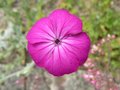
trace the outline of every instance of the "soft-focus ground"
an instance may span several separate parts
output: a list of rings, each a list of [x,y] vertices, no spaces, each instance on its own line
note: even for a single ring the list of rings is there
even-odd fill
[[[120,90],[120,0],[0,0],[0,90]],[[92,43],[91,49],[89,57],[87,61],[83,66],[79,68],[78,72],[68,75],[61,77],[55,77],[49,74],[45,71],[35,66],[34,65],[26,50],[26,45],[27,43],[25,37],[26,34],[35,21],[42,17],[47,16],[53,9],[61,8],[68,9],[71,13],[75,14],[81,18],[83,22],[83,30],[88,33],[91,39]]]

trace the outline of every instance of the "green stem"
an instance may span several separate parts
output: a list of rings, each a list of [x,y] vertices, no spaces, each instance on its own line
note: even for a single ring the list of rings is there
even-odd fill
[[[4,77],[6,78],[0,79],[0,83],[2,83],[10,78],[15,77],[13,76],[18,76],[27,74],[31,69],[34,65],[34,62],[30,62],[32,63],[26,64],[28,65],[21,70],[11,74],[7,76]]]

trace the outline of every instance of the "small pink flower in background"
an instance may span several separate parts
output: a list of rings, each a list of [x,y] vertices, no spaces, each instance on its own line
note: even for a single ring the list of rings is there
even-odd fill
[[[54,11],[47,17],[45,17],[39,20],[33,25],[31,29],[28,33],[27,35],[28,45],[28,51],[30,55],[36,64],[37,66],[45,68],[48,72],[56,76],[60,76],[74,72],[78,69],[79,66],[83,65],[83,64],[86,60],[87,59],[90,48],[90,40],[88,36],[85,32],[82,32],[82,22],[79,18],[74,15],[70,14],[67,10],[59,9]]]
[[[95,89],[96,90],[119,90],[118,87],[118,85],[113,81],[111,77],[108,76],[110,75],[108,75],[103,72],[97,67],[97,63],[94,62],[96,61],[90,58],[89,57],[87,61],[84,65],[85,69],[86,68],[85,72],[82,76],[82,78],[83,78],[88,82],[92,84],[90,85],[93,85]]]

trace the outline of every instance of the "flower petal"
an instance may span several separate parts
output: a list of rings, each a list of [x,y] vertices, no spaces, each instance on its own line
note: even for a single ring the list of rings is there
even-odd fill
[[[75,35],[67,38],[68,39],[65,39],[61,42],[65,43],[63,44],[66,48],[68,50],[72,53],[74,53],[74,56],[75,54],[77,58],[78,56],[79,60],[81,66],[86,60],[87,59],[90,48],[90,40],[87,34],[83,32],[79,34],[78,33],[75,37]]]
[[[61,9],[57,9],[59,10],[52,11],[54,12],[50,14],[48,18],[49,18],[54,28],[54,31],[57,36],[57,37],[61,37],[61,38],[65,36],[66,34],[70,34],[70,33],[74,34],[78,33],[82,31],[82,22],[79,18],[74,15],[70,14],[67,10]]]
[[[52,53],[50,52],[53,52],[54,48],[54,45],[51,43],[45,43],[39,44],[41,43],[33,44],[28,43],[28,51],[30,55],[36,64],[37,65],[41,67],[44,65],[44,61],[45,62],[50,58]]]
[[[49,19],[45,18],[43,18],[41,19],[36,22],[28,33],[26,39],[27,37],[28,42],[32,44],[40,42],[48,42],[54,39],[52,38],[55,38],[55,35],[52,30],[50,26],[51,25],[49,21]]]
[[[59,46],[55,48],[53,54],[52,58],[48,59],[48,60],[45,65],[46,66],[44,66],[47,71],[52,74],[56,76],[61,76],[65,74],[68,74],[74,72],[78,69],[79,65],[79,63],[77,59],[79,59],[75,57],[77,56],[75,56],[69,52],[69,51],[64,48],[64,46]]]

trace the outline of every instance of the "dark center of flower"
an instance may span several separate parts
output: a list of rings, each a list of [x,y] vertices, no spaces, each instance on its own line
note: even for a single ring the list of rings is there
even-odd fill
[[[60,42],[59,38],[58,40],[57,38],[55,41],[56,44],[59,44]]]

